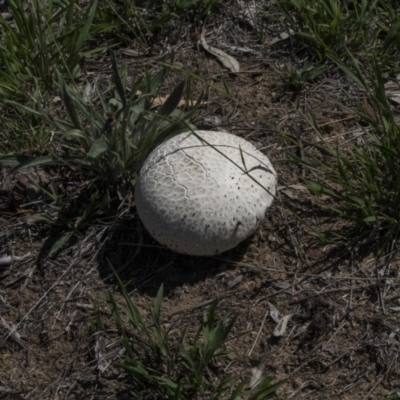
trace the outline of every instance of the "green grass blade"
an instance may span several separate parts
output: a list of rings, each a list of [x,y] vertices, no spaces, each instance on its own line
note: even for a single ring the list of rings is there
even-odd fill
[[[93,158],[93,159],[97,158],[102,154],[108,150],[108,145],[106,141],[102,138],[101,138],[94,141],[88,153],[88,157]]]
[[[7,166],[16,167],[12,169],[15,171],[26,168],[30,167],[43,165],[57,163],[63,163],[60,159],[54,156],[32,157],[28,156],[16,155],[8,155],[4,156],[0,156],[0,162],[3,166]]]
[[[62,97],[64,104],[66,107],[68,114],[75,129],[82,131],[83,131],[78,115],[77,110],[70,94],[67,86],[63,80],[62,80],[61,84],[62,92],[61,90]]]
[[[72,232],[65,232],[57,239],[51,248],[49,252],[49,257],[51,257],[59,251],[74,235],[74,233]]]
[[[166,101],[161,107],[158,112],[158,115],[163,116],[169,116],[177,107],[183,95],[185,85],[185,81],[183,81],[177,85],[174,89],[171,94]]]
[[[111,57],[113,75],[112,73],[113,81],[114,83],[118,94],[122,102],[123,108],[127,107],[127,102],[125,90],[123,83],[120,76],[116,59],[115,54],[111,49],[109,50]]]
[[[160,321],[161,303],[162,305],[163,295],[163,284],[162,284],[159,289],[152,311],[153,320],[156,325],[159,326]]]
[[[90,30],[92,26],[93,20],[95,16],[98,3],[98,0],[94,0],[91,5],[90,7],[85,14],[83,18],[85,22],[80,32],[75,44],[75,53],[79,52],[87,38],[89,34]]]
[[[162,68],[161,70],[156,73],[153,77],[149,77],[149,83],[148,90],[147,94],[152,94],[150,95],[155,96],[157,95],[162,83],[164,82],[166,74],[166,68]]]

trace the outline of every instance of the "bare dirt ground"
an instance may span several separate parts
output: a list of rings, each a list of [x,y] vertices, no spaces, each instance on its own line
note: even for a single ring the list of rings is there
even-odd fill
[[[162,282],[166,291],[161,317],[165,324],[177,321],[182,325],[196,330],[211,299],[220,299],[218,312],[232,311],[240,314],[233,333],[247,333],[230,343],[236,351],[226,362],[227,371],[235,371],[250,379],[252,366],[264,363],[264,370],[277,380],[288,379],[276,395],[282,399],[385,399],[400,390],[397,295],[399,260],[395,257],[385,257],[378,262],[371,256],[338,258],[327,249],[315,247],[313,240],[282,203],[286,204],[315,226],[338,227],[346,221],[326,220],[320,206],[324,199],[314,198],[301,186],[302,171],[280,161],[296,149],[283,141],[262,119],[304,142],[316,140],[299,111],[313,110],[328,139],[344,143],[356,128],[357,120],[354,109],[343,94],[344,89],[357,95],[356,89],[333,69],[297,93],[287,88],[281,66],[288,63],[295,65],[302,56],[303,49],[293,48],[289,38],[273,45],[261,44],[255,32],[240,19],[238,5],[229,3],[224,12],[211,17],[206,24],[206,38],[211,45],[225,50],[233,45],[248,48],[247,52],[232,53],[240,64],[241,72],[232,74],[221,66],[216,59],[198,49],[188,26],[183,29],[178,41],[172,43],[167,35],[160,35],[150,54],[139,59],[126,54],[127,47],[115,49],[119,62],[127,62],[132,73],[158,68],[157,55],[175,47],[173,64],[189,69],[222,90],[220,74],[224,75],[231,94],[239,99],[241,105],[210,89],[196,125],[213,129],[224,129],[248,139],[269,156],[278,172],[280,189],[278,197],[256,235],[235,250],[217,257],[192,257],[175,254],[158,246],[141,227],[133,206],[127,206],[115,217],[94,220],[79,242],[72,243],[52,258],[47,255],[48,246],[57,235],[57,230],[31,221],[28,215],[49,206],[39,201],[33,205],[27,194],[20,204],[0,211],[0,254],[28,255],[25,259],[0,266],[0,399],[128,399],[129,384],[116,364],[121,350],[118,331],[105,303],[105,292],[111,291],[120,297],[106,260],[110,260],[125,281],[131,280],[132,298],[145,315]],[[86,63],[83,82],[97,76],[108,78],[110,74],[109,62],[106,56]],[[286,333],[280,339],[271,335],[277,325],[269,315],[270,303],[278,309],[281,316],[291,314]],[[67,194],[68,171],[48,169],[44,173]],[[266,31],[266,44],[285,30],[278,21],[270,21]],[[72,174],[71,197],[78,191],[78,177]],[[106,364],[107,368],[100,368],[99,353]],[[7,171],[2,169],[2,184],[7,179]],[[171,62],[171,54],[162,61]],[[100,309],[101,323],[96,318]]]

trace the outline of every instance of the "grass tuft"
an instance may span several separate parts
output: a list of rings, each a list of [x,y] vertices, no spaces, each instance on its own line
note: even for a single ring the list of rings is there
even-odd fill
[[[397,34],[399,30],[400,10],[393,2],[381,0],[372,1],[364,0],[351,0],[347,1],[335,0],[322,0],[315,2],[304,0],[279,0],[279,5],[284,16],[288,28],[293,34],[297,46],[305,46],[313,57],[321,62],[327,61],[332,53],[343,59],[347,58],[348,50],[357,57],[366,59],[373,57],[380,60],[381,66],[387,73],[392,74],[398,69],[399,36]]]
[[[80,62],[83,57],[87,57],[105,48],[92,48],[88,51],[84,51],[84,45],[93,34],[108,31],[112,26],[94,26],[93,23],[99,0],[93,0],[85,10],[81,9],[78,0],[63,2],[41,2],[32,0],[25,2],[10,0],[7,2],[11,16],[12,22],[5,20],[0,14],[0,27],[2,31],[0,35],[0,95],[4,98],[15,97],[23,97],[27,86],[44,88],[48,90],[54,88],[54,80],[59,72],[71,79],[76,79],[80,74]]]
[[[37,216],[43,221],[50,222],[52,226],[62,225],[65,230],[51,250],[52,254],[62,247],[72,237],[80,237],[79,232],[87,226],[90,219],[97,215],[106,214],[112,209],[111,202],[117,207],[120,202],[131,196],[138,172],[149,154],[157,145],[172,136],[195,128],[188,121],[197,111],[199,106],[195,106],[187,111],[179,109],[186,84],[185,79],[177,85],[158,108],[154,105],[167,72],[166,67],[153,75],[146,73],[137,79],[128,87],[126,67],[118,67],[114,54],[111,51],[112,69],[112,85],[114,89],[111,98],[107,99],[98,85],[94,83],[94,89],[98,97],[89,102],[79,88],[67,85],[63,78],[59,75],[59,85],[62,100],[69,120],[55,118],[51,112],[41,105],[41,101],[37,101],[35,109],[13,101],[6,102],[23,113],[39,119],[63,138],[60,142],[61,150],[42,156],[29,156],[22,154],[12,154],[0,155],[0,163],[5,166],[12,167],[13,172],[35,166],[54,165],[66,166],[81,174],[88,182],[84,189],[86,201],[85,212],[74,221],[64,215],[62,210],[69,207],[57,207],[59,213],[57,219],[47,216]],[[95,104],[101,105],[103,109],[101,113]]]
[[[151,322],[147,323],[133,302],[125,286],[117,276],[125,305],[117,303],[114,296],[109,291],[107,299],[109,308],[121,334],[121,342],[125,351],[122,357],[119,366],[125,370],[130,379],[131,385],[131,395],[138,400],[151,396],[164,399],[199,399],[206,398],[210,400],[225,398],[231,400],[237,399],[260,400],[269,398],[284,382],[273,383],[269,376],[262,378],[254,388],[246,388],[246,382],[241,380],[240,376],[228,375],[220,366],[231,351],[227,349],[227,342],[232,339],[232,329],[238,316],[228,313],[218,319],[217,314],[217,301],[213,302],[209,309],[204,315],[203,323],[194,335],[174,324],[164,329],[161,319],[161,308],[163,296],[163,285],[159,290],[153,306],[150,310],[149,314]],[[171,337],[178,337],[174,341]]]
[[[323,237],[327,243],[339,243],[349,248],[367,246],[374,249],[377,255],[393,250],[398,240],[400,225],[400,129],[387,98],[381,71],[376,61],[371,64],[371,76],[365,76],[355,58],[350,55],[352,67],[348,66],[332,55],[332,60],[363,89],[365,94],[363,105],[358,107],[359,127],[363,142],[351,141],[347,149],[343,149],[339,142],[332,144],[325,137],[311,111],[305,118],[319,139],[317,143],[307,147],[297,143],[305,156],[301,158],[292,155],[291,161],[301,166],[308,172],[307,185],[312,193],[324,196],[327,209],[346,223],[337,230],[326,232]]]

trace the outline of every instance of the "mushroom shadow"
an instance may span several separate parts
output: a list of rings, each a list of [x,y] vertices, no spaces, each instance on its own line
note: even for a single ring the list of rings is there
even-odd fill
[[[99,275],[103,282],[109,285],[114,285],[118,283],[113,268],[122,282],[127,285],[129,292],[133,290],[155,296],[160,286],[164,284],[164,294],[166,295],[172,290],[183,285],[192,285],[199,281],[203,281],[231,268],[236,268],[233,264],[241,260],[251,242],[251,236],[234,249],[213,257],[183,255],[172,251],[161,246],[149,235],[137,217],[132,217],[118,222],[111,229],[98,255],[98,261]]]

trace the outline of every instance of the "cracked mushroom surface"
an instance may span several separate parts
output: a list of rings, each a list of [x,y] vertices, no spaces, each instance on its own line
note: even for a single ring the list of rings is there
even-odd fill
[[[166,141],[153,150],[141,168],[135,190],[136,207],[139,217],[153,238],[170,249],[179,253],[202,256],[218,254],[233,248],[256,231],[275,195],[277,175],[267,156],[258,150],[248,141],[229,133],[212,131],[195,131],[182,133]]]

